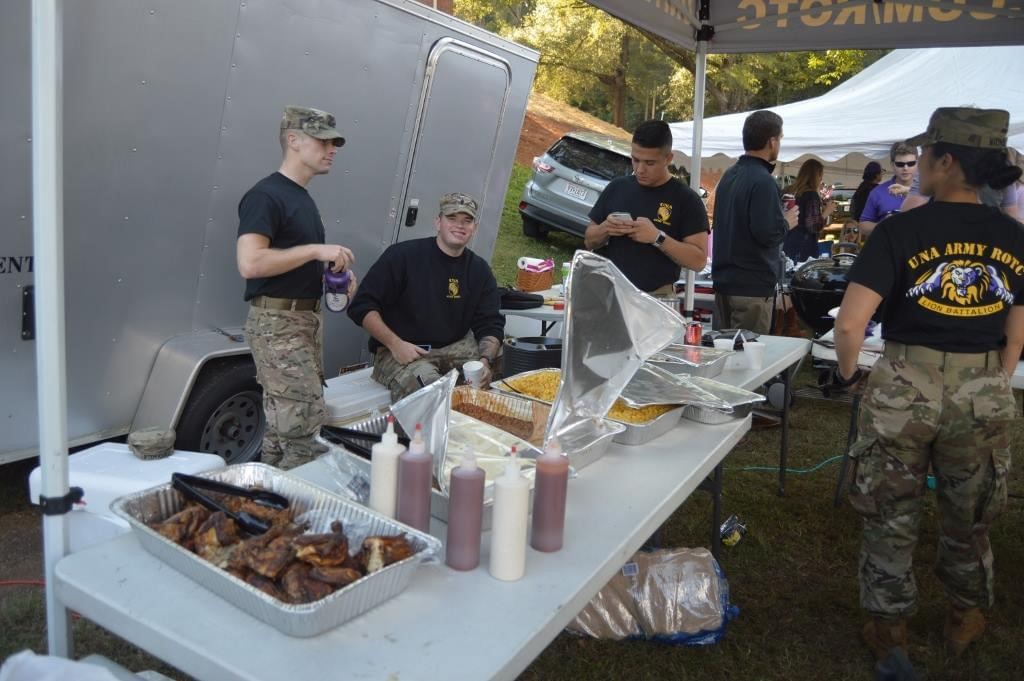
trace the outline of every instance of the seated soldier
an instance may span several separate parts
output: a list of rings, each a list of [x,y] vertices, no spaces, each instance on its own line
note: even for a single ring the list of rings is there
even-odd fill
[[[392,400],[396,400],[436,380],[453,368],[460,369],[464,362],[480,359],[485,365],[484,383],[489,383],[492,365],[499,354],[505,319],[499,312],[500,297],[495,279],[487,262],[466,247],[477,230],[478,201],[464,193],[448,193],[441,198],[439,215],[435,220],[437,236],[397,243],[388,248],[366,274],[357,294],[348,309],[348,316],[370,333],[369,350],[374,355],[373,378],[390,390]]]

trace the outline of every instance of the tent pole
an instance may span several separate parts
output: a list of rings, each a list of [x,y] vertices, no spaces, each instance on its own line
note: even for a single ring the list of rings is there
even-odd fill
[[[32,0],[32,150],[34,269],[37,332],[36,353],[40,464],[42,496],[52,500],[65,498],[68,493],[66,387],[63,262],[62,109],[62,0]],[[55,567],[67,552],[66,516],[62,513],[43,515],[43,526],[48,652],[53,656],[70,657],[71,643],[68,614],[55,593]]]
[[[696,45],[695,59],[696,63],[692,140],[690,175],[690,185],[699,195],[700,189],[703,122],[706,85],[706,69],[708,46],[707,40],[699,40]],[[694,313],[694,301],[696,272],[688,269],[686,273],[686,283],[684,305],[684,316],[688,321],[693,319]]]

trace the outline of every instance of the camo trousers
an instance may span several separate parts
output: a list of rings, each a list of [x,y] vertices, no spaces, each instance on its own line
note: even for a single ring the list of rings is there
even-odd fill
[[[398,362],[386,347],[380,347],[376,352],[372,374],[372,378],[390,390],[392,403],[426,385],[435,381],[453,369],[460,371],[463,363],[480,358],[477,342],[471,330],[464,338],[447,346],[432,349],[424,357],[404,365]]]
[[[311,461],[327,448],[313,440],[327,416],[323,395],[323,376],[320,315],[316,312],[279,310],[250,307],[244,331],[257,368],[257,379],[263,389],[263,405],[266,421],[262,450],[262,461],[286,470]]]
[[[854,482],[850,492],[851,505],[864,517],[859,569],[861,607],[876,617],[905,618],[916,611],[916,587],[911,558],[917,541],[929,466],[935,475],[940,533],[935,570],[951,603],[957,608],[990,607],[993,602],[993,558],[989,542],[989,527],[1005,505],[1010,457],[1008,427],[1017,410],[1008,378],[995,360],[986,368],[968,368],[916,362],[887,356],[880,359],[868,379],[859,417],[859,438],[850,451],[856,465]]]

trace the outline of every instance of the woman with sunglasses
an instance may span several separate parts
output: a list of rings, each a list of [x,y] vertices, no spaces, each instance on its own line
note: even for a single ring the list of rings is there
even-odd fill
[[[880,661],[897,648],[907,653],[907,620],[917,610],[917,591],[912,561],[925,511],[928,473],[935,474],[939,535],[935,573],[950,604],[943,631],[948,650],[958,655],[985,632],[984,610],[993,606],[993,559],[988,530],[1005,505],[1010,457],[1009,427],[1017,412],[1009,381],[1024,348],[1024,227],[994,207],[979,204],[978,192],[985,186],[1004,187],[1019,178],[1022,170],[1008,163],[1006,149],[1009,112],[962,107],[936,109],[926,132],[907,141],[907,145],[922,145],[920,190],[931,202],[879,224],[848,274],[848,285],[834,326],[838,365],[833,384],[851,390],[862,377],[856,363],[868,321],[884,300],[881,325],[885,348],[865,384],[859,417],[859,437],[849,453],[856,467],[849,500],[863,519],[859,568],[860,604],[870,617],[863,630],[864,640]]]
[[[890,157],[893,167],[893,177],[877,186],[869,195],[860,217],[860,232],[864,238],[869,237],[876,224],[889,215],[899,212],[904,198],[909,191],[917,170],[917,148],[898,141],[891,146]]]

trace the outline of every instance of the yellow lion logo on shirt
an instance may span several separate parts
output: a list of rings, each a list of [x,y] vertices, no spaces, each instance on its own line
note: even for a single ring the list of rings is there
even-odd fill
[[[450,278],[448,282],[448,299],[460,299],[460,284],[458,278]]]
[[[659,204],[655,221],[659,223],[669,225],[671,220],[672,210],[671,204],[663,202]]]

